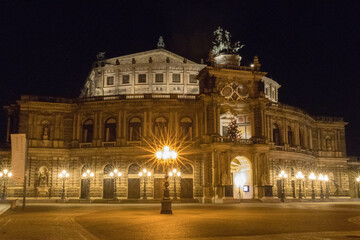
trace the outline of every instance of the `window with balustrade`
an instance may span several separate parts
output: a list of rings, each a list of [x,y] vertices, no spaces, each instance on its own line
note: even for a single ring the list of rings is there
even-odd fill
[[[280,146],[281,144],[280,130],[278,125],[276,124],[277,123],[273,124],[273,141],[275,145]]]
[[[141,119],[137,117],[134,117],[129,120],[128,133],[128,140],[131,141],[139,141],[141,140],[142,128],[142,124]]]
[[[116,141],[116,129],[117,131],[116,123],[116,119],[114,118],[110,118],[105,121],[104,132],[104,141],[107,142],[112,142]]]
[[[91,143],[93,139],[94,126],[93,121],[92,119],[86,119],[88,120],[84,121],[82,128],[82,142],[87,143]]]
[[[183,136],[185,140],[190,141],[192,140],[193,136],[193,123],[191,119],[187,117],[185,117],[180,120],[180,131],[182,138]]]

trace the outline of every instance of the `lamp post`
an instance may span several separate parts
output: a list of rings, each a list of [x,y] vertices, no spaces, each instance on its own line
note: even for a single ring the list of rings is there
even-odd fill
[[[146,192],[146,179],[147,175],[149,177],[151,177],[151,172],[144,168],[141,173],[141,170],[139,173],[139,177],[145,176],[144,177],[144,188],[143,195],[143,199],[147,199]]]
[[[357,184],[358,182],[357,192],[358,198],[360,198],[360,176],[356,178]]]
[[[315,193],[314,186],[314,182],[316,178],[315,174],[312,172],[311,174],[310,172],[309,178],[312,182],[312,201],[315,201]]]
[[[304,176],[300,170],[296,175],[297,180],[298,178],[299,184],[299,199],[302,199],[301,185],[301,181],[304,177]]]
[[[174,198],[172,199],[176,200],[177,199],[176,186],[176,177],[180,178],[181,176],[181,172],[174,168],[172,171],[173,172],[169,172],[169,176],[172,177],[173,177],[174,183]]]
[[[329,180],[328,175],[325,175],[324,178],[326,190],[325,194],[325,198],[328,199],[329,199],[329,193],[328,184],[329,186],[328,182]]]
[[[169,186],[168,177],[168,172],[165,168],[165,171],[164,192],[163,198],[161,201],[161,214],[172,214],[171,203],[169,191],[168,186]],[[163,149],[156,152],[156,158],[163,164],[164,164],[166,168],[167,166],[171,160],[175,161],[177,157],[177,153],[175,150],[171,150],[169,146],[164,146]]]
[[[87,168],[86,172],[83,173],[82,176],[87,179],[89,184],[88,187],[87,193],[86,195],[86,199],[90,200],[90,192],[91,178],[95,177],[94,176],[94,172],[92,172],[88,169]]]
[[[281,202],[285,202],[285,188],[284,183],[285,185],[284,181],[287,177],[287,173],[286,175],[285,171],[282,170],[280,174],[279,175],[279,176],[282,181],[282,189],[281,198]]]
[[[69,172],[68,174],[66,170],[62,170],[62,171],[63,172],[59,173],[59,177],[62,181],[63,185],[62,183],[62,190],[61,199],[64,200],[65,200],[65,182],[69,177]]]
[[[113,198],[116,199],[117,199],[117,180],[118,176],[120,178],[122,175],[122,173],[118,171],[119,170],[115,168],[114,170],[109,173],[110,177],[112,177],[114,180],[114,189]]]
[[[6,200],[6,192],[8,179],[11,178],[12,174],[8,169],[4,169],[1,173],[0,171],[0,177],[4,178],[3,179],[3,192],[2,196],[3,198],[1,199]]]
[[[324,181],[324,177],[323,174],[319,174],[318,178],[320,182],[320,199],[323,200],[324,200],[323,188],[322,183]]]

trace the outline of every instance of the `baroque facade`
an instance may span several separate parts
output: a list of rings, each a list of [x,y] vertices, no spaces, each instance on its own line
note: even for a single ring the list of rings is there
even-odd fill
[[[177,167],[183,174],[174,180],[170,179],[170,191],[173,197],[175,185],[180,199],[193,199],[202,202],[224,202],[239,199],[260,199],[280,197],[282,188],[279,173],[284,170],[288,176],[283,183],[286,197],[299,197],[299,184],[304,198],[309,198],[312,190],[311,181],[307,178],[311,172],[329,176],[326,188],[330,196],[350,196],[345,139],[345,122],[340,118],[311,116],[303,110],[278,102],[278,96],[280,85],[261,71],[261,66],[257,57],[250,67],[240,65],[240,56],[232,54],[220,54],[214,57],[210,53],[208,65],[198,64],[166,50],[160,43],[157,49],[109,59],[100,53],[84,85],[79,98],[72,99],[32,96],[23,96],[15,104],[5,107],[8,114],[7,143],[11,133],[26,133],[28,141],[27,180],[27,196],[37,198],[43,197],[60,198],[63,184],[57,175],[65,168],[71,177],[66,181],[66,197],[72,199],[87,198],[88,189],[92,199],[114,198],[114,183],[117,199],[141,199],[144,195],[149,199],[161,199],[164,174],[162,169],[151,168],[144,150],[150,140],[166,132],[179,134],[187,144],[186,163]],[[229,139],[229,123],[235,119],[240,133],[239,138]],[[8,185],[7,196],[22,197],[22,186]],[[0,157],[3,166],[10,165],[10,150],[1,150]],[[138,174],[144,166],[153,174],[145,179]],[[122,176],[115,179],[109,175],[115,167],[121,172]],[[90,181],[82,175],[88,168],[95,173]],[[316,197],[320,196],[320,181],[314,181]],[[296,176],[299,170],[306,176],[300,183]]]

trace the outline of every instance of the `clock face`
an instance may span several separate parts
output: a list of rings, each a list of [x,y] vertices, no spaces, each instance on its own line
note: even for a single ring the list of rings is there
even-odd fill
[[[247,98],[249,95],[249,91],[247,87],[243,84],[239,83],[230,83],[232,84],[227,83],[222,89],[220,93],[226,100],[233,101],[243,100]]]

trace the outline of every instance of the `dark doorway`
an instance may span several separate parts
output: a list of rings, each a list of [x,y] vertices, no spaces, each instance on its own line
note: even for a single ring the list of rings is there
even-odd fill
[[[163,193],[164,179],[162,178],[155,178],[154,181],[154,198],[157,199],[161,199],[163,197]]]
[[[103,198],[113,198],[114,196],[114,179],[110,178],[106,178],[104,179],[103,180]]]
[[[88,179],[81,179],[81,194],[80,198],[86,199],[87,198],[91,195],[89,195],[90,193],[90,180]]]
[[[191,178],[182,178],[181,181],[181,188],[180,197],[183,198],[193,198],[193,179]]]
[[[138,178],[129,178],[128,181],[128,198],[134,198],[139,199],[140,197],[140,179]]]

